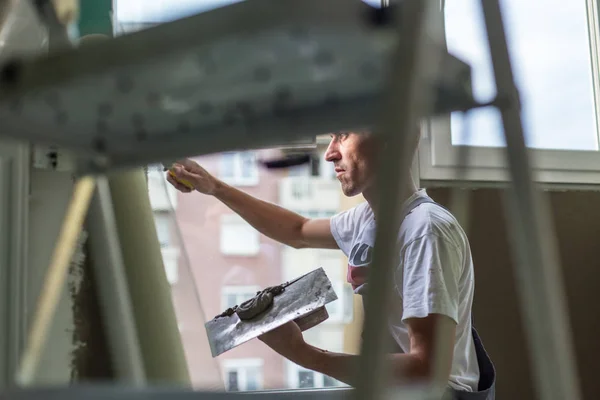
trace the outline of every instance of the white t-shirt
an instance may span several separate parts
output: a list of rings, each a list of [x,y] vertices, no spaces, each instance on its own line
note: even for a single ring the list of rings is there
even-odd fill
[[[474,288],[474,271],[469,243],[465,233],[451,213],[436,204],[425,203],[416,207],[405,217],[399,232],[400,263],[394,270],[394,312],[389,321],[390,330],[397,343],[407,353],[411,350],[408,329],[404,322],[407,318],[423,318],[432,313],[447,315],[457,323],[453,362],[448,384],[456,390],[476,391],[479,380],[479,369],[471,329],[471,310]],[[348,280],[359,294],[365,288],[366,270],[371,261],[375,237],[375,219],[371,207],[365,202],[351,209],[338,214],[331,218],[331,231],[339,247],[349,257]],[[407,207],[420,196],[427,196],[426,190],[420,190],[404,202],[403,207]]]

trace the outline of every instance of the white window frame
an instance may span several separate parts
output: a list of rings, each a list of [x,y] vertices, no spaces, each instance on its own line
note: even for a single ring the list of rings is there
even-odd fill
[[[504,147],[494,148],[469,146],[469,162],[459,163],[459,146],[453,146],[451,142],[450,125],[450,115],[440,117],[424,122],[422,137],[418,153],[419,176],[422,181],[440,183],[459,180],[475,182],[505,182],[511,180],[505,159],[506,151]],[[533,148],[529,152],[535,180],[541,183],[556,185],[600,185],[600,151],[549,150]],[[600,42],[600,34],[598,0],[585,0],[588,8],[588,18],[594,91],[596,104],[597,124],[600,119],[600,87],[598,78],[600,71],[600,55],[597,49]],[[442,29],[435,32],[445,38],[445,33]],[[443,13],[441,9],[438,18],[443,18]],[[436,25],[443,27],[444,23]]]
[[[256,160],[256,153],[251,151],[247,151],[245,152],[226,152],[221,154],[219,160],[219,178],[230,185],[239,186],[255,186],[259,184],[259,169]],[[253,162],[251,163],[250,176],[243,176],[244,160],[245,157],[249,157],[253,158]],[[233,175],[231,176],[224,175],[224,165],[228,159],[227,157],[232,157],[232,163]]]
[[[253,297],[257,292],[261,290],[259,286],[253,285],[228,285],[222,287],[221,292],[221,309],[224,310],[229,308],[227,298],[232,295],[237,296],[238,300],[237,299],[236,305],[238,305],[242,302],[248,299]]]
[[[159,242],[161,249],[173,247],[173,233],[171,229],[171,224],[170,218],[175,218],[175,214],[171,212],[165,211],[155,211],[154,214],[155,225],[157,234],[157,238]],[[166,241],[161,241],[161,235],[160,233],[162,229],[166,229]],[[159,227],[162,224],[166,224],[166,226]]]
[[[311,390],[312,389],[325,389],[342,387],[346,386],[341,382],[337,381],[339,385],[331,386],[324,386],[324,382],[325,378],[324,374],[304,368],[290,361],[286,360],[287,368],[287,375],[288,387],[291,389]],[[301,372],[309,372],[313,373],[314,377],[314,381],[315,385],[310,388],[300,388],[299,383],[300,385],[299,374]]]
[[[238,256],[242,257],[255,256],[260,253],[260,233],[239,216],[236,214],[226,214],[221,216],[219,238],[220,253],[226,256]],[[256,247],[248,251],[235,251],[224,246],[225,241],[224,230],[227,225],[232,225],[234,224],[244,224],[249,227],[249,231],[253,236],[252,238],[248,238],[248,240],[256,240]]]
[[[166,179],[166,172],[164,172],[161,164],[153,164],[148,166],[148,189],[151,205],[154,211],[174,211],[177,207],[177,191],[174,186],[168,183]]]
[[[179,267],[178,263],[179,255],[179,249],[176,247],[170,246],[161,248],[161,252],[163,259],[163,263],[167,280],[170,285],[174,285],[178,283],[179,279]]]
[[[264,385],[264,375],[263,370],[264,364],[264,360],[259,358],[245,358],[243,359],[226,359],[222,360],[222,367],[224,383],[226,390],[229,391],[228,383],[229,385],[228,373],[232,371],[236,371],[238,375],[238,385],[239,389],[238,392],[242,392],[249,391],[247,378],[248,369],[252,368],[257,370],[257,388],[252,390],[262,390]]]

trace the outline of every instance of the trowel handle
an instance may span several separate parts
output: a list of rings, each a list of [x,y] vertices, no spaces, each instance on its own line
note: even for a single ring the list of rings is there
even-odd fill
[[[305,331],[319,324],[328,319],[329,316],[325,306],[323,306],[311,312],[311,313],[297,319],[295,321],[302,331]]]

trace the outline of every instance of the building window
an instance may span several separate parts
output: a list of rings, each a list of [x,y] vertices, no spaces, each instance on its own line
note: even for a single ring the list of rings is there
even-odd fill
[[[260,249],[260,235],[256,230],[240,217],[236,214],[230,214],[221,216],[220,243],[221,254],[233,256],[253,256],[258,254]]]
[[[254,152],[229,152],[220,154],[219,178],[229,184],[237,186],[248,186],[257,185],[259,182],[259,173],[256,160],[256,156]]]
[[[290,388],[299,389],[324,388],[345,386],[343,383],[335,379],[317,372],[306,369],[290,362],[287,362],[288,368],[288,384]]]
[[[598,31],[597,0],[527,2],[520,0],[505,0],[501,3],[516,82],[522,102],[522,119],[535,179],[541,183],[600,184],[600,164],[598,112],[600,104]],[[500,113],[495,108],[482,108],[463,115],[459,113],[432,119],[426,127],[419,151],[419,169],[421,180],[453,180],[457,178],[475,181],[504,181],[509,179]],[[472,67],[473,91],[476,99],[482,103],[496,96],[496,87],[480,0],[453,0],[445,2],[445,10],[439,14],[440,21],[445,18],[445,31],[440,29],[440,35],[444,36],[450,53],[465,61]],[[459,146],[469,146],[469,160],[459,160]]]
[[[313,195],[313,185],[311,181],[307,179],[297,179],[292,184],[292,195],[294,200],[301,201],[305,199],[310,199]]]
[[[262,359],[250,358],[252,359],[227,359],[223,360],[223,367],[226,390],[229,391],[251,391],[263,389],[263,365],[264,363]]]
[[[314,371],[304,370],[298,370],[297,375],[298,373],[298,387],[301,388],[314,388],[315,386],[315,375]]]
[[[224,286],[222,289],[222,311],[240,304],[249,299],[255,296],[260,289],[258,286],[243,286]]]

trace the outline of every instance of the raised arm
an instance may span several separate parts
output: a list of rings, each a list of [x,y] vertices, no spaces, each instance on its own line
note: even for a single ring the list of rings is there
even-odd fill
[[[195,190],[208,195],[212,195],[222,202],[239,215],[258,231],[267,236],[277,241],[295,248],[326,248],[337,249],[338,247],[331,233],[329,219],[309,219],[272,203],[258,199],[217,179],[194,161],[187,159],[178,162],[172,169],[177,179],[167,173],[167,180],[179,190],[185,193],[193,191],[176,180],[184,180],[192,184]]]

